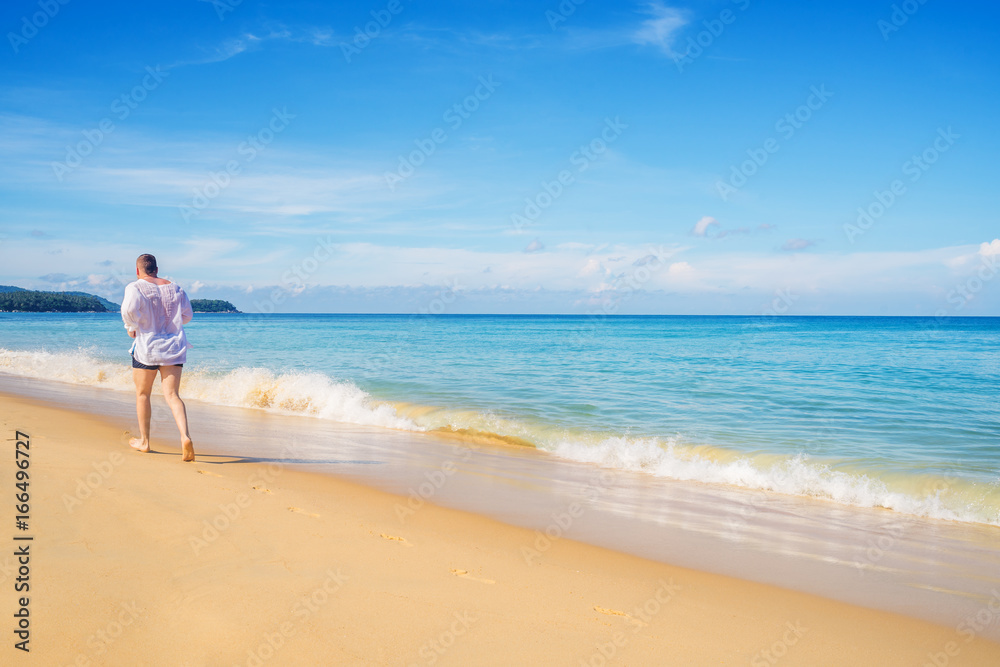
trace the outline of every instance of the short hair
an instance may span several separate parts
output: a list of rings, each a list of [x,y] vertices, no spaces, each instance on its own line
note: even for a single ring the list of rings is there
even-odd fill
[[[148,254],[142,254],[136,259],[136,264],[145,275],[156,276],[158,269],[155,256]]]

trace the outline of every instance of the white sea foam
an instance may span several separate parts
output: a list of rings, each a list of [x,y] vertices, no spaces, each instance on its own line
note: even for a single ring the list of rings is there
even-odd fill
[[[983,485],[952,478],[900,476],[888,481],[861,471],[834,470],[829,464],[801,454],[793,456],[749,455],[711,448],[686,446],[672,439],[621,437],[606,438],[598,442],[563,440],[544,448],[561,457],[613,468],[644,472],[677,480],[691,480],[828,500],[847,505],[884,508],[907,514],[939,519],[975,522],[1000,525],[1000,494],[996,487],[984,489]]]
[[[18,351],[13,351],[0,348],[0,371],[18,376],[42,378],[76,384],[122,389],[132,389],[131,373],[127,366],[120,363],[111,363],[97,359],[82,348],[76,352]]]
[[[195,374],[189,379],[185,379],[185,395],[204,401],[223,405],[256,408],[290,414],[297,414],[343,422],[407,430],[423,430],[411,420],[399,417],[391,405],[378,402],[351,382],[334,380],[320,373],[288,373],[276,374],[266,369],[254,368],[240,368],[223,375]]]
[[[854,506],[879,507],[917,516],[1000,525],[1000,484],[984,485],[963,480],[907,475],[889,476],[874,470],[851,469],[845,462],[837,466],[805,456],[753,455],[715,447],[690,445],[677,438],[646,438],[627,435],[604,437],[595,434],[529,424],[519,419],[472,411],[449,410],[409,404],[394,405],[378,401],[350,381],[333,379],[320,373],[300,372],[275,373],[262,368],[240,368],[223,373],[192,370],[184,374],[184,396],[209,403],[257,409],[357,424],[420,431],[450,426],[456,429],[471,429],[521,438],[557,456],[616,469],[639,471],[676,480],[690,480],[823,499]],[[0,372],[132,392],[131,370],[119,362],[102,361],[84,348],[75,352],[13,351],[0,348]]]
[[[424,430],[411,420],[398,416],[392,406],[378,401],[349,381],[339,381],[318,373],[276,373],[260,368],[240,368],[226,373],[215,373],[195,370],[184,373],[183,396],[213,404],[261,409],[287,414],[297,414],[343,422],[407,430]],[[119,362],[113,363],[99,360],[83,350],[72,353],[53,353],[42,351],[13,351],[0,348],[0,371],[10,374],[134,392],[130,368]]]

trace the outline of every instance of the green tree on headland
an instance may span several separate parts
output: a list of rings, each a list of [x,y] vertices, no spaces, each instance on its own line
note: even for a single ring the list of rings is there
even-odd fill
[[[39,312],[108,312],[107,308],[94,296],[69,295],[50,292],[24,290],[0,293],[0,311]]]
[[[197,313],[241,313],[229,302],[224,300],[212,299],[192,299],[190,301],[193,311]]]

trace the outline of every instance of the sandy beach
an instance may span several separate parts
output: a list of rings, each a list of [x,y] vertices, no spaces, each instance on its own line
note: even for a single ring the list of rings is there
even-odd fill
[[[30,597],[30,655],[16,650],[9,627],[3,658],[25,664],[79,665],[442,664],[689,665],[998,664],[1000,646],[973,633],[780,588],[676,567],[560,538],[538,550],[537,533],[469,513],[424,504],[401,525],[406,499],[325,475],[295,470],[278,462],[246,462],[230,456],[213,456],[213,442],[198,442],[199,461],[183,465],[176,445],[154,438],[155,454],[138,454],[122,444],[128,424],[99,419],[4,394],[0,419],[11,444],[16,430],[31,435]],[[1,610],[11,626],[19,604],[10,584],[16,575],[11,547],[2,561],[5,587]],[[13,446],[3,465],[5,483],[14,485]],[[13,501],[4,506],[5,521],[13,523]]]

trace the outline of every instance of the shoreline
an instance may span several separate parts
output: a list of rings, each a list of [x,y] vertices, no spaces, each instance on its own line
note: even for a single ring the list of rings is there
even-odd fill
[[[396,518],[401,528],[407,523],[409,511],[429,502],[535,531],[542,548],[550,536],[565,538],[656,561],[775,586],[953,627],[978,614],[991,601],[1000,577],[1000,552],[996,527],[902,515],[886,509],[850,507],[823,500],[694,481],[676,480],[570,460],[532,449],[485,447],[425,433],[359,425],[243,407],[225,407],[188,398],[192,431],[218,447],[217,453],[257,462],[271,461],[344,479],[406,498],[407,504]],[[134,429],[134,405],[131,391],[0,374],[0,392],[87,414],[98,414]],[[169,433],[176,427],[160,399],[153,399],[154,433]],[[989,624],[981,634],[1000,643],[1000,623]]]
[[[535,543],[536,534],[480,515],[424,503],[401,525],[397,516],[407,499],[324,474],[298,470],[280,462],[213,454],[213,441],[195,441],[200,460],[182,465],[176,450],[154,436],[156,455],[128,451],[118,420],[96,417],[5,394],[0,420],[12,435],[15,428],[31,434],[36,543],[33,564],[32,651],[67,665],[78,659],[132,665],[149,654],[202,664],[250,664],[276,654],[275,664],[313,664],[315,660],[348,664],[484,664],[498,659],[587,665],[620,660],[633,664],[747,663],[787,653],[791,664],[919,664],[957,649],[962,664],[996,664],[1000,646],[976,634],[970,642],[956,629],[767,585],[660,563],[562,538],[528,561],[523,551]],[[3,597],[3,611],[14,614],[12,593]]]

